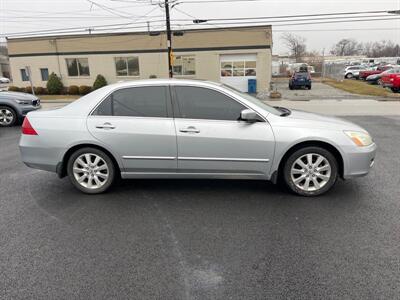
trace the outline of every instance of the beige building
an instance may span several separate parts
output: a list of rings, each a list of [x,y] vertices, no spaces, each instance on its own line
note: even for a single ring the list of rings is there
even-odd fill
[[[102,74],[109,83],[153,77],[162,78],[168,77],[168,61],[166,49],[166,38],[164,33],[157,36],[151,35],[147,32],[136,32],[134,33],[100,34],[65,36],[13,38],[8,38],[8,45],[13,85],[20,87],[29,85],[29,78],[25,67],[30,67],[33,85],[45,87],[48,76],[52,71],[60,76],[65,86],[76,85],[92,85],[97,75]],[[174,78],[187,78],[204,79],[229,84],[243,91],[247,91],[248,79],[257,79],[257,91],[268,89],[271,78],[272,44],[272,33],[271,26],[257,26],[253,27],[245,27],[185,30],[183,36],[173,36],[174,72]]]

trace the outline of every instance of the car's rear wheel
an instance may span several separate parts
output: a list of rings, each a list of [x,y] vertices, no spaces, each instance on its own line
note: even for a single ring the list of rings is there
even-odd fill
[[[83,148],[76,151],[71,155],[68,161],[67,170],[68,175],[73,185],[81,191],[88,194],[96,194],[104,192],[112,186],[115,178],[115,167],[113,162],[107,154],[98,149],[89,147],[87,148]]]
[[[353,74],[351,73],[347,73],[349,74],[346,74],[345,78],[349,79],[353,78]]]
[[[16,112],[11,108],[6,106],[0,106],[0,127],[9,127],[15,125],[17,118]]]
[[[288,187],[295,193],[302,196],[315,196],[320,195],[328,191],[336,182],[338,175],[338,168],[336,159],[332,153],[325,149],[320,147],[306,147],[296,151],[289,156],[284,166],[284,180]]]

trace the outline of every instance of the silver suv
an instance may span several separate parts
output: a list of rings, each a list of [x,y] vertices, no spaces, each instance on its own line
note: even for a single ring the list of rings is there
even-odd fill
[[[29,112],[40,108],[40,99],[37,97],[27,93],[14,92],[4,91],[0,91],[0,127],[7,127],[12,126],[19,122],[23,120],[24,116]]]
[[[319,195],[329,190],[339,177],[345,178],[366,175],[374,161],[376,146],[369,134],[362,128],[345,120],[304,112],[269,106],[253,97],[223,85],[204,81],[176,80],[147,80],[114,84],[99,89],[63,108],[51,111],[41,111],[29,113],[23,124],[20,145],[22,159],[28,166],[58,173],[60,177],[68,175],[75,187],[86,193],[94,194],[106,191],[118,176],[125,178],[193,178],[234,179],[283,180],[292,191],[300,195],[308,196]]]

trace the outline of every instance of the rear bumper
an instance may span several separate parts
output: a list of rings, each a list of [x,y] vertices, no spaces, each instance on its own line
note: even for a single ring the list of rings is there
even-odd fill
[[[298,82],[299,81],[290,83],[291,86],[295,87],[308,86],[309,86],[313,83],[310,81],[304,81]]]
[[[62,151],[62,149],[52,148],[47,146],[43,144],[39,141],[38,136],[25,135],[21,135],[19,146],[22,161],[29,167],[42,170],[53,172],[57,172],[57,164],[59,163]]]
[[[344,179],[346,179],[363,176],[367,175],[373,166],[375,162],[375,158],[377,146],[374,142],[372,145],[365,147],[358,147],[351,151],[346,151],[346,157],[347,165],[344,171]]]

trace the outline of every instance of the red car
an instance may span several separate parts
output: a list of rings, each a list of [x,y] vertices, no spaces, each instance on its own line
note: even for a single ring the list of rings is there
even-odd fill
[[[380,80],[380,84],[384,87],[391,87],[393,81],[395,77],[396,79],[396,75],[400,75],[400,66],[397,66],[392,69],[384,72],[383,72],[381,77]]]
[[[359,78],[363,80],[365,80],[368,76],[376,74],[379,74],[383,72],[392,68],[393,68],[393,66],[387,65],[385,66],[379,66],[373,69],[361,71],[359,73]]]
[[[382,86],[385,87],[389,87],[394,92],[400,92],[400,73],[392,73],[394,74],[389,74],[383,77],[382,78]]]

